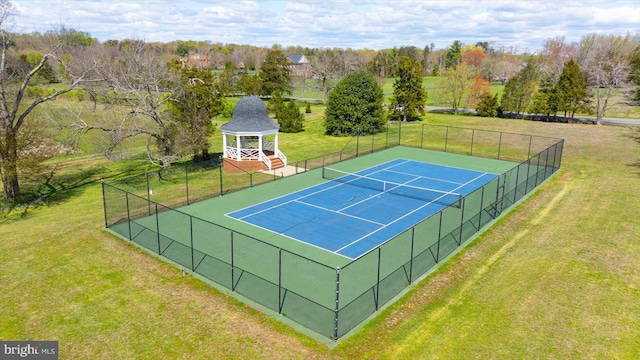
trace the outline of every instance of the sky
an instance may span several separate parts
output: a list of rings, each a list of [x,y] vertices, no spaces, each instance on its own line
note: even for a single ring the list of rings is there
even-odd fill
[[[501,0],[483,1],[450,0],[436,1],[391,0],[368,1],[364,0],[254,1],[192,1],[52,0],[14,0],[17,11],[14,21],[14,31],[23,33],[48,31],[61,25],[88,33],[102,42],[107,40],[136,39],[152,42],[168,42],[176,40],[194,40],[228,44],[244,44],[267,47],[274,45],[320,48],[331,47],[374,50],[404,46],[415,46],[421,49],[433,42],[436,49],[446,48],[456,40],[468,45],[483,41],[493,42],[494,47],[507,46],[517,51],[534,53],[541,50],[546,39],[564,37],[567,42],[579,41],[582,36],[591,33],[623,35],[627,33],[635,34],[640,31],[640,1],[589,1]]]

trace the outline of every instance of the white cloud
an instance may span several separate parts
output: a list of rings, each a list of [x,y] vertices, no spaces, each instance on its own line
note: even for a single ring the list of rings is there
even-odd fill
[[[61,1],[22,0],[14,3],[20,12],[15,21],[18,32],[46,31],[60,24],[87,32],[101,40],[136,37],[151,41],[194,40],[269,46],[275,43],[313,47],[341,47],[377,49],[396,46],[410,45],[421,47],[433,42],[439,49],[448,46],[456,39],[468,44],[480,41],[494,41],[498,45],[517,45],[530,51],[540,49],[545,39],[564,35],[568,41],[576,41],[589,32],[603,32],[622,34],[640,30],[640,8],[634,1],[582,1],[578,2],[507,0],[479,1],[414,1],[404,0],[356,1],[322,0],[300,1],[177,1],[73,0]]]

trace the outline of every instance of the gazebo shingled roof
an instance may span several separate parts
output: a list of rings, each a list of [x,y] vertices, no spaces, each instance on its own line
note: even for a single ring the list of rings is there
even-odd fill
[[[267,109],[264,103],[257,96],[246,96],[239,100],[234,109],[231,121],[221,126],[221,130],[224,132],[236,133],[241,132],[252,132],[279,131],[280,125],[274,122],[268,115]]]

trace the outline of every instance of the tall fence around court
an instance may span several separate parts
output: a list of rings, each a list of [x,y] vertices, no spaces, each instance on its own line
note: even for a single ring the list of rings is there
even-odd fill
[[[319,334],[335,339],[342,337],[474,236],[484,226],[533,190],[560,168],[564,142],[560,139],[465,128],[425,125],[409,126],[397,124],[389,126],[383,134],[354,136],[341,151],[294,163],[301,172],[399,145],[438,150],[519,162],[519,164],[465,197],[460,207],[448,206],[341,268],[330,266],[239,232],[190,215],[169,206],[189,204],[203,198],[223,195],[227,192],[280,178],[276,176],[242,173],[234,175],[223,172],[219,165],[167,172],[158,175],[146,174],[115,184],[102,183],[105,226],[122,237],[166,258],[183,267],[272,310]]]

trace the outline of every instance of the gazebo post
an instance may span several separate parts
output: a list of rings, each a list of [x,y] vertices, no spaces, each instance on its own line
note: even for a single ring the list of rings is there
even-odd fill
[[[241,161],[241,150],[242,136],[240,135],[235,135],[236,137],[236,153],[237,151],[236,159],[237,161]]]
[[[228,154],[227,151],[227,137],[228,135],[223,133],[223,157],[225,157],[226,158]]]

